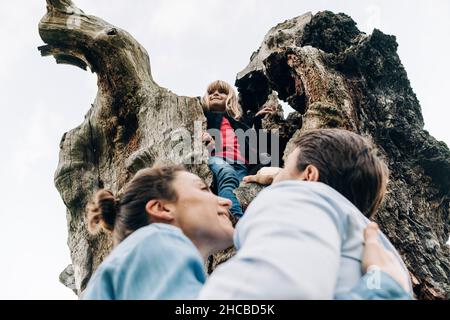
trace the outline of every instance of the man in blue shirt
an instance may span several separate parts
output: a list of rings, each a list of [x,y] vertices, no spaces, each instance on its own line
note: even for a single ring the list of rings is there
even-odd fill
[[[244,181],[264,182],[268,177],[273,180],[273,185],[261,191],[248,207],[245,214],[236,227],[234,242],[238,252],[233,258],[216,269],[201,291],[200,298],[205,299],[328,299],[348,297],[353,287],[361,288],[358,283],[363,275],[362,264],[364,245],[363,231],[370,221],[363,213],[370,217],[377,211],[385,192],[388,172],[386,167],[374,148],[362,137],[349,131],[336,129],[320,129],[306,132],[295,141],[295,149],[288,155],[283,170],[265,169],[255,176],[247,177]],[[409,274],[398,253],[386,237],[380,232],[379,239],[386,249],[391,252],[401,267],[398,279],[411,297],[413,293]],[[375,296],[381,280],[377,279],[371,286],[373,290],[371,294]]]
[[[164,223],[151,223],[134,231],[119,244],[101,265],[92,278],[84,294],[84,299],[186,299],[199,297],[204,299],[408,299],[412,297],[411,285],[406,269],[389,241],[377,230],[371,227],[366,231],[366,243],[371,245],[364,248],[363,231],[369,221],[361,212],[374,213],[381,201],[378,192],[373,192],[372,197],[366,197],[364,186],[353,194],[332,186],[334,180],[321,165],[308,160],[308,152],[326,151],[331,139],[332,145],[341,144],[340,151],[354,153],[354,147],[367,147],[363,138],[345,131],[322,131],[306,135],[306,140],[300,140],[296,149],[289,155],[284,168],[275,175],[274,184],[262,191],[249,207],[237,226],[234,236],[234,243],[238,251],[235,257],[219,266],[204,285],[206,278],[201,243],[187,237],[187,232],[172,218]],[[356,176],[363,176],[369,187],[375,185],[374,191],[384,190],[383,178],[376,169],[370,178],[370,171],[363,175],[365,160],[369,162],[369,170],[376,159],[369,149],[363,153],[357,150],[356,154],[368,158],[351,160],[348,156],[337,154],[347,160]],[[182,183],[179,173],[174,183],[174,188],[179,197],[187,188],[177,188]],[[388,254],[377,245],[380,241],[393,254]],[[372,264],[381,264],[381,271],[368,267]],[[314,151],[308,150],[308,142],[315,141],[312,145]],[[335,160],[334,165],[346,167]],[[320,182],[319,175],[329,183]],[[185,179],[193,179],[188,174],[184,174]],[[191,196],[193,203],[200,203]],[[306,158],[308,165],[301,164]],[[363,276],[367,269],[373,270]],[[380,184],[375,183],[379,177]]]

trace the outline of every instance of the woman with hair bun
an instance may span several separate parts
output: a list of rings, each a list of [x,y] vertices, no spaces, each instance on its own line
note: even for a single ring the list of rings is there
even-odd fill
[[[88,205],[87,216],[88,229],[92,234],[103,230],[112,234],[114,249],[96,271],[83,295],[83,299],[190,299],[195,298],[206,279],[203,265],[208,256],[232,245],[233,228],[227,212],[232,201],[215,196],[204,181],[197,176],[184,170],[182,166],[168,166],[143,169],[139,171],[126,187],[120,201],[108,190],[99,190],[94,197],[94,202]]]

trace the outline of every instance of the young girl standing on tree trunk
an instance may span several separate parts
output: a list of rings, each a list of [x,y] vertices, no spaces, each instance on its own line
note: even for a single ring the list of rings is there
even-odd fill
[[[266,114],[275,112],[275,107],[266,107],[261,110],[253,117],[244,117],[238,102],[235,90],[231,85],[221,80],[213,81],[207,88],[207,91],[202,99],[205,115],[207,119],[207,126],[208,132],[204,133],[202,138],[211,153],[208,164],[213,174],[218,196],[232,200],[231,213],[238,219],[244,214],[238,200],[233,192],[239,185],[251,166],[258,164],[260,160],[258,149],[258,136],[257,132],[261,127],[261,117]],[[247,130],[256,130],[256,132],[250,132]],[[253,135],[256,139],[249,139]],[[240,129],[239,134],[235,131]]]

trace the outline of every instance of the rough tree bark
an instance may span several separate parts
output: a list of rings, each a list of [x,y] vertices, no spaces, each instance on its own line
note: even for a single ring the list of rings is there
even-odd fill
[[[297,111],[284,120],[280,114],[264,120],[265,129],[279,129],[281,153],[292,149],[288,140],[308,129],[323,127],[342,127],[372,138],[388,158],[391,173],[387,198],[376,220],[404,258],[413,278],[415,292],[420,299],[448,299],[450,295],[450,251],[447,245],[449,220],[450,152],[445,144],[437,141],[424,130],[420,106],[397,54],[396,38],[375,30],[370,36],[360,32],[351,18],[343,14],[321,12],[315,15],[309,13],[277,25],[268,32],[261,46],[251,57],[249,65],[237,76],[236,84],[244,111],[252,115],[266,104],[278,104],[278,99],[285,101]],[[194,134],[194,121],[205,121],[198,98],[181,97],[157,85],[152,78],[148,53],[130,34],[80,10],[69,0],[47,0],[47,13],[40,22],[39,32],[46,45],[39,48],[43,55],[53,55],[58,63],[68,63],[96,73],[98,77],[98,94],[82,125],[64,134],[61,141],[59,163],[55,176],[55,183],[67,208],[68,240],[72,262],[60,276],[62,282],[80,295],[93,272],[111,248],[111,242],[106,234],[91,236],[87,233],[84,218],[84,207],[96,188],[104,187],[120,193],[122,187],[136,171],[158,161],[179,163],[191,159],[188,169],[209,180],[211,175],[205,163],[206,153],[201,144],[188,153],[177,150],[182,133]],[[236,191],[245,207],[262,187],[255,185],[241,187]],[[210,269],[231,255],[230,251],[212,260]]]

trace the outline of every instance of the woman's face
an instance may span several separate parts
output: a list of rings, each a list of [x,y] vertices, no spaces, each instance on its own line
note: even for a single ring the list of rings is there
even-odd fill
[[[227,248],[232,245],[232,241],[234,229],[229,218],[229,209],[231,205],[231,201],[227,199],[221,198],[213,194],[203,180],[196,175],[185,171],[178,173],[173,183],[173,187],[178,195],[178,199],[174,207],[175,222],[182,230],[187,237],[199,248],[207,248],[210,254]]]
[[[224,89],[220,88],[215,88],[217,89],[212,89],[208,91],[209,103],[209,108],[211,111],[218,112],[224,112],[226,109],[226,101],[228,96],[228,92]]]

